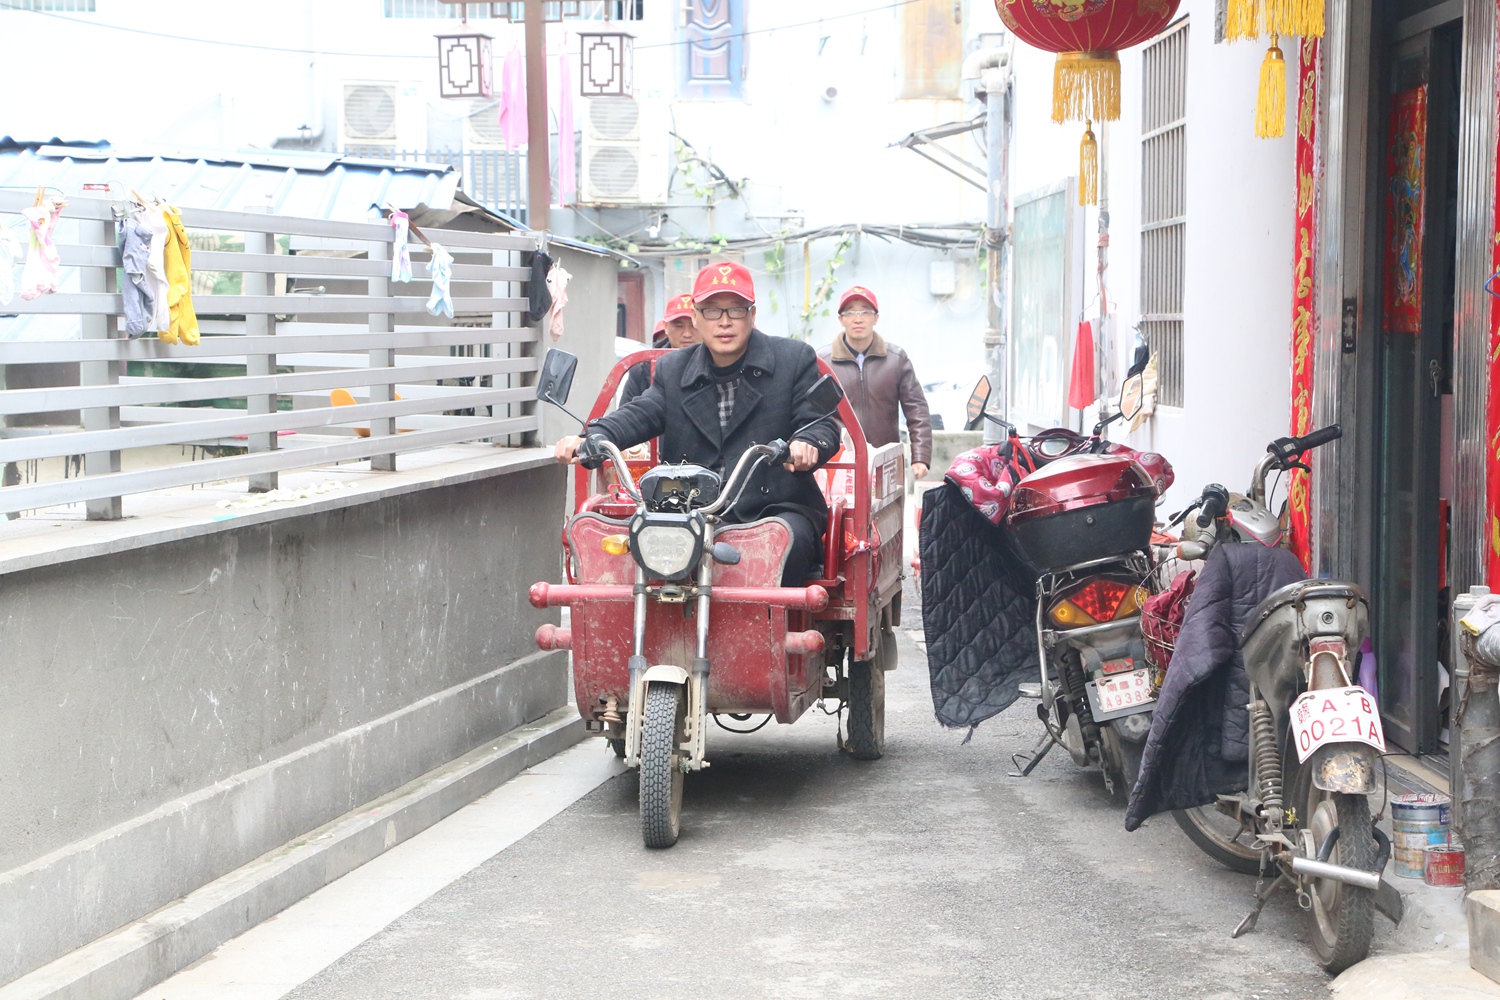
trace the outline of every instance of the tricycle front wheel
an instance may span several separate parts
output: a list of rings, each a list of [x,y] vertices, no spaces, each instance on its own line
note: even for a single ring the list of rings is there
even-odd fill
[[[885,675],[878,659],[869,661],[850,661],[848,678],[848,717],[846,746],[856,760],[876,760],[882,756],[884,743]]]
[[[679,764],[679,748],[685,732],[686,699],[684,687],[676,683],[655,682],[647,686],[641,737],[639,797],[643,844],[649,848],[667,848],[675,845],[679,837],[684,774]]]

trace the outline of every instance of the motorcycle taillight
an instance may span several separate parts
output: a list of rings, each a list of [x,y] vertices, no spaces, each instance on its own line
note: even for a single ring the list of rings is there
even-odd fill
[[[1097,622],[1105,622],[1111,620],[1130,589],[1123,584],[1103,579],[1096,579],[1086,584],[1068,595],[1068,599]]]

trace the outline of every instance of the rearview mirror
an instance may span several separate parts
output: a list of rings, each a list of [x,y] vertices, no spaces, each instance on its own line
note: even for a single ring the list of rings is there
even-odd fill
[[[980,429],[992,390],[988,375],[981,377],[975,387],[966,405],[966,421],[964,429],[970,431]]]
[[[805,397],[820,414],[827,415],[833,412],[845,397],[842,387],[834,376],[825,374],[818,379],[808,390]]]
[[[548,350],[543,360],[537,385],[536,398],[565,408],[579,359],[574,355],[554,348]]]
[[[1137,373],[1127,377],[1122,386],[1119,402],[1119,410],[1122,418],[1128,421],[1133,420],[1140,411],[1143,405],[1144,383],[1143,374]]]

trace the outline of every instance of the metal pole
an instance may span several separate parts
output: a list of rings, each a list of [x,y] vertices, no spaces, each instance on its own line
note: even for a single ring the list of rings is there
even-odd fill
[[[1099,173],[1098,188],[1098,233],[1097,254],[1099,306],[1099,316],[1094,338],[1096,383],[1100,399],[1100,416],[1114,410],[1118,401],[1115,395],[1117,380],[1115,370],[1116,353],[1113,343],[1106,343],[1108,304],[1106,292],[1106,276],[1108,264],[1110,214],[1108,188],[1108,122],[1100,122],[1098,136]]]
[[[1008,420],[1009,399],[1007,325],[1008,298],[1006,280],[1009,251],[1009,196],[1008,155],[1011,133],[1013,101],[1013,80],[1008,56],[1002,56],[999,65],[984,71],[981,81],[986,93],[987,119],[987,212],[985,236],[988,278],[987,317],[984,346],[992,389],[990,411]],[[985,421],[984,433],[986,442],[1000,441],[1002,432],[998,425]]]
[[[549,133],[544,10],[542,6],[543,0],[525,0],[525,43],[528,143],[528,228],[543,231],[549,228],[550,183]]]

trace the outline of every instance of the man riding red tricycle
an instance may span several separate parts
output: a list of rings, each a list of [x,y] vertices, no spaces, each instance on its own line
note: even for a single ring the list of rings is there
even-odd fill
[[[870,449],[836,380],[822,364],[823,376],[802,394],[798,409],[822,421],[836,411],[844,426],[844,445],[830,461],[810,473],[827,501],[826,533],[804,581],[782,580],[794,536],[787,517],[771,516],[736,524],[728,517],[744,494],[790,458],[787,439],[752,445],[725,471],[692,464],[660,464],[656,439],[626,455],[602,434],[587,435],[577,447],[573,510],[562,535],[568,584],[536,583],[530,593],[535,607],[571,606],[570,626],[542,625],[536,639],[543,649],[571,649],[576,700],[588,731],[606,738],[628,766],[639,768],[642,837],[647,847],[670,847],[678,838],[684,775],[705,767],[708,716],[766,714],[789,724],[822,699],[837,699],[848,718],[839,743],[859,759],[877,759],[884,748],[884,671],[896,666],[894,628],[900,617],[905,456],[899,444]],[[563,406],[577,359],[553,350],[544,362],[537,398]],[[615,365],[589,415],[588,426],[604,416],[627,369],[673,352],[641,351]]]

